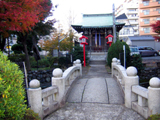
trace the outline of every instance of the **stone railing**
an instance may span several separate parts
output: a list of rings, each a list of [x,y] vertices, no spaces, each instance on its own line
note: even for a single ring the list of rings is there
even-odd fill
[[[117,81],[121,87],[124,94],[125,104],[125,105],[127,108],[131,108],[136,111],[140,114],[145,118],[147,118],[151,115],[156,114],[160,114],[160,79],[156,77],[151,78],[149,83],[150,85],[147,89],[143,87],[139,86],[139,78],[137,75],[137,69],[134,67],[133,66],[129,67],[126,69],[122,66],[120,65],[120,61],[115,58],[113,58],[112,61],[112,77],[114,77]]]
[[[62,71],[60,68],[53,69],[52,86],[42,90],[40,86],[40,84],[39,80],[35,79],[31,81],[30,81],[29,85],[30,87],[28,90],[29,105],[34,112],[38,113],[42,120],[46,115],[47,115],[51,113],[64,105],[68,94],[70,91],[75,80],[82,75],[82,67],[80,61],[81,60],[76,60],[75,62],[74,60],[74,65],[71,67],[70,67],[63,72]]]

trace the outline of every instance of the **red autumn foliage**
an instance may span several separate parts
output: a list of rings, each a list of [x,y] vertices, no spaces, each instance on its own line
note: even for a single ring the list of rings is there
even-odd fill
[[[157,22],[152,24],[151,25],[153,32],[158,33],[156,34],[160,35],[160,20],[157,20],[159,21],[155,21]],[[156,40],[160,41],[160,36],[154,36],[155,40]]]
[[[27,32],[35,25],[35,24],[41,20],[42,20],[48,15],[50,10],[52,6],[49,0],[0,0],[0,33],[4,34],[3,35],[3,37],[7,37],[9,31]]]

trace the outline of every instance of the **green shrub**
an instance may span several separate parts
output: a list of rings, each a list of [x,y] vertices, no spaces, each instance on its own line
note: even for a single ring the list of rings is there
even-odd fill
[[[8,58],[10,61],[15,62],[21,62],[25,61],[25,54],[11,54]]]
[[[51,66],[50,65],[49,60],[47,58],[43,57],[42,56],[41,60],[38,60],[38,67],[42,68],[47,67]],[[32,68],[36,68],[37,66],[37,62],[34,57],[31,56],[30,59],[30,63]]]
[[[38,114],[33,111],[34,110],[28,109],[26,110],[26,114],[25,114],[23,119],[21,120],[41,120],[41,119],[38,115]]]
[[[131,56],[131,61],[130,65],[136,67],[138,72],[138,76],[139,75],[141,74],[141,70],[145,69],[143,67],[141,55],[133,54],[135,55]]]
[[[58,64],[62,66],[68,66],[66,65],[71,64],[70,59],[67,57],[60,57],[58,61]]]
[[[130,64],[130,51],[129,47],[125,42],[121,42],[118,40],[114,43],[112,43],[112,44],[108,51],[107,62],[107,64],[111,67],[112,60],[114,57],[118,59],[120,59],[122,65],[124,65],[124,62],[123,57],[124,59],[123,54],[124,54],[123,51],[123,45],[125,45],[126,53],[126,66],[129,66]]]
[[[72,53],[73,57],[73,61],[74,61],[78,59],[80,59],[82,64],[83,60],[83,48],[80,46],[78,45],[74,47],[74,51]],[[86,64],[88,61],[89,60],[87,51],[85,51]]]
[[[58,57],[56,57],[48,56],[47,58],[49,62],[49,67],[52,68],[54,67],[54,63],[58,63]]]
[[[154,114],[156,115],[152,115],[148,118],[146,119],[149,120],[160,120],[160,114]]]
[[[21,44],[14,44],[11,48],[12,52],[13,50],[15,54],[22,54],[23,50],[22,52],[23,48],[23,45]]]
[[[23,79],[24,75],[23,75],[22,71],[20,71],[17,65],[11,62],[6,58],[8,57],[2,54],[4,53],[0,52],[0,119],[13,119],[20,120],[24,116],[26,109],[25,100],[24,102],[25,91],[23,87]]]

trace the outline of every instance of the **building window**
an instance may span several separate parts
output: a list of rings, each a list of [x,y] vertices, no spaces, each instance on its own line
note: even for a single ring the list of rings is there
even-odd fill
[[[149,15],[149,12],[151,11],[147,10],[143,10],[144,15]]]
[[[143,19],[144,23],[145,24],[149,24],[150,22],[150,20],[148,19]]]
[[[160,14],[160,8],[157,8],[156,11],[158,11]]]
[[[146,33],[150,33],[150,28],[143,28],[145,34]]]
[[[143,4],[144,6],[148,6],[149,5],[149,1],[144,1]]]
[[[160,0],[156,0],[159,4],[160,4]]]
[[[137,11],[134,9],[129,9],[130,13],[131,12]]]

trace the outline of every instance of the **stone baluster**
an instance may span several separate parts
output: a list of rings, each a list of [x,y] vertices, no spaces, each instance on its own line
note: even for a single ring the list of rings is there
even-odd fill
[[[57,68],[53,70],[52,85],[52,86],[55,85],[58,87],[58,94],[55,99],[58,103],[59,101],[60,106],[65,92],[65,82],[63,76],[62,78],[63,73],[61,69],[59,68]]]
[[[132,67],[128,67],[126,71],[127,76],[124,77],[125,83],[125,106],[129,108],[131,108],[132,104],[132,102],[137,100],[138,98],[138,96],[132,92],[132,86],[134,85],[138,85],[139,83],[139,78],[137,74],[137,69],[135,67],[131,66]]]
[[[34,80],[30,81],[29,85],[30,87],[28,91],[29,95],[29,100],[31,108],[35,113],[38,113],[42,120],[43,115],[42,108],[42,91],[40,86],[40,82],[36,79],[32,79]]]
[[[81,62],[78,58],[75,63],[75,66],[79,66],[80,68],[80,76],[82,76],[82,67]]]
[[[117,65],[117,58],[113,58],[112,60],[112,69],[111,67],[112,71],[112,78],[114,74],[114,67],[113,66],[116,65]]]
[[[152,77],[154,78],[151,78],[149,83],[150,85],[148,88],[148,101],[149,115],[156,114],[160,114],[160,79],[156,77]]]

